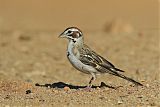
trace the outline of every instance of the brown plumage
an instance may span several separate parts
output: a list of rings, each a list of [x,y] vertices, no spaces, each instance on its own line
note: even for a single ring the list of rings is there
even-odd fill
[[[137,85],[143,86],[142,85],[142,84],[122,74],[124,71],[115,67],[112,63],[108,61],[104,58],[95,52],[86,45],[85,46],[83,39],[83,35],[79,28],[73,27],[69,27],[71,28],[67,28],[60,36],[61,37],[66,38],[70,41],[69,42],[67,50],[67,56],[69,60],[74,67],[80,71],[84,72],[85,73],[93,75],[89,83],[89,87],[93,86],[92,85],[92,81],[96,79],[96,74],[101,74],[108,73],[124,79],[129,81]]]

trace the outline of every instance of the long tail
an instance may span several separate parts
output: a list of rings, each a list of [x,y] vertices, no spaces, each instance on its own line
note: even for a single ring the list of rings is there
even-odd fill
[[[142,84],[136,81],[131,78],[127,77],[124,75],[112,70],[112,73],[111,74],[122,78],[131,82],[135,84],[136,85],[144,86]]]

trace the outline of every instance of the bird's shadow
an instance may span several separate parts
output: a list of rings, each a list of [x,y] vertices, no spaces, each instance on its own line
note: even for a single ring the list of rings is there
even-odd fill
[[[73,85],[62,82],[54,82],[56,83],[48,84],[42,84],[36,83],[35,86],[42,87],[55,88],[61,89],[65,87],[69,87],[71,89],[82,89],[88,87],[86,86],[81,86]],[[92,88],[98,88],[107,87],[112,89],[116,89],[116,87],[111,86],[107,85],[103,82],[102,81],[100,86],[94,86],[93,84]]]

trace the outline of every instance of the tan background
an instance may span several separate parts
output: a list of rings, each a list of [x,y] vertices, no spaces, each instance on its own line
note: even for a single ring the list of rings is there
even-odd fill
[[[159,34],[160,30],[159,11],[158,9],[160,1],[156,0],[78,0],[15,0],[0,0],[0,106],[10,107],[15,106],[15,107],[38,106],[50,107],[55,106],[70,106],[104,107],[106,106],[110,107],[114,106],[131,107],[148,107],[152,106],[159,107],[160,103],[160,48]],[[113,63],[117,67],[126,71],[124,75],[132,78],[142,83],[145,86],[137,87],[125,80],[109,75],[98,76],[97,80],[93,84],[100,87],[100,83],[103,82],[116,88],[117,89],[106,88],[108,87],[97,88],[93,88],[89,91],[84,90],[84,89],[91,77],[78,71],[72,67],[66,57],[67,40],[59,39],[58,36],[67,26],[76,26],[83,31],[86,44],[98,53]],[[35,86],[36,82],[44,86],[43,87]],[[29,89],[32,93],[26,94],[26,93]]]
[[[119,18],[129,22],[133,24],[136,28],[141,29],[157,29],[158,27],[158,1],[156,0],[123,0],[119,1],[115,0],[79,0],[81,1],[73,0],[66,0],[68,1],[62,0],[17,0],[0,0],[0,28],[3,29],[31,29],[29,30],[37,29],[41,29],[46,30],[51,29],[62,29],[62,27],[73,26],[78,26],[82,28],[91,30],[94,29],[102,29],[104,24],[108,21]]]

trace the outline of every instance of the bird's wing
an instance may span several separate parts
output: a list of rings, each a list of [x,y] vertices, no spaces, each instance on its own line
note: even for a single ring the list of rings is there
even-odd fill
[[[110,73],[108,72],[113,71],[112,73],[118,71],[123,72],[125,71],[115,68],[115,66],[104,58],[99,55],[93,51],[86,45],[83,46],[85,47],[81,50],[80,57],[80,61],[85,64],[88,65],[92,66],[100,72],[104,73],[106,72]]]
[[[90,49],[89,47],[85,46],[81,52],[80,55],[80,61],[85,64],[88,65],[92,66],[93,67],[98,71],[102,73],[107,73],[120,77],[129,81],[137,85],[143,86],[142,84],[136,81],[131,78],[127,77],[124,75],[118,72],[124,72],[124,71],[117,68],[115,66],[105,59]]]

